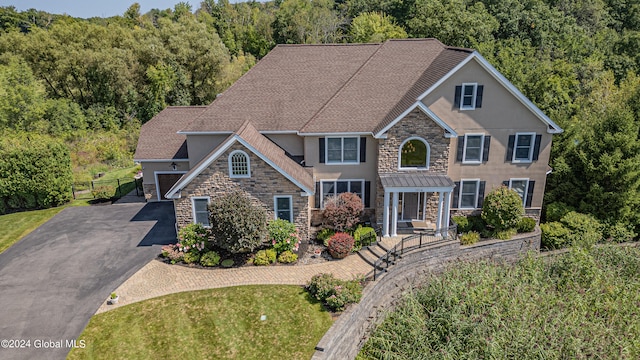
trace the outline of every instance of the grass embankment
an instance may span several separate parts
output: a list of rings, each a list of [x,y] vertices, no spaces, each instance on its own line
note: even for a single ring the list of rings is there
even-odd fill
[[[577,248],[546,263],[542,259],[528,258],[513,266],[488,263],[459,264],[453,269],[440,276],[429,277],[423,288],[414,290],[404,301],[374,332],[357,359],[575,359],[589,358],[610,359],[640,359],[640,248],[607,246],[589,251]]]
[[[86,349],[73,349],[67,359],[269,359],[311,359],[316,344],[332,324],[331,316],[299,286],[243,286],[173,294],[133,304],[94,316],[79,338],[86,341]],[[261,315],[267,315],[265,322],[260,320]]]

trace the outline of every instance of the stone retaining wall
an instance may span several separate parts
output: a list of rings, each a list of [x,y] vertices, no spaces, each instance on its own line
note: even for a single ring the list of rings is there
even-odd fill
[[[423,278],[430,273],[439,272],[461,261],[474,261],[484,259],[489,259],[502,262],[514,262],[529,250],[540,251],[540,230],[536,226],[536,231],[532,233],[519,235],[510,240],[490,240],[467,246],[461,246],[457,240],[441,243],[426,247],[405,255],[380,279],[368,285],[364,290],[362,299],[359,304],[352,306],[343,313],[324,336],[317,345],[317,350],[312,359],[316,360],[325,359],[354,359],[366,341],[370,333],[379,322],[383,320],[386,313],[393,310],[405,292],[423,283]]]

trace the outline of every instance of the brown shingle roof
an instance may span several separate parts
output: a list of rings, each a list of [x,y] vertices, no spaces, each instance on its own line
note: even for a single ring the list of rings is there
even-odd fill
[[[225,131],[236,132],[245,121],[249,121],[260,131],[298,131],[308,133],[347,132],[373,132],[391,121],[415,102],[417,97],[469,55],[473,50],[448,47],[434,39],[411,39],[407,40],[390,40],[382,44],[287,45],[279,45],[275,48],[215,101],[190,124],[182,130],[188,132],[213,131]]]
[[[146,123],[141,127],[139,139],[134,157],[137,160],[183,159],[187,159],[188,157],[185,134],[184,136],[176,133],[192,121],[194,117],[203,112],[207,106],[187,106],[185,107],[167,107]]]
[[[285,177],[288,174],[291,179],[295,180],[306,188],[305,190],[313,193],[314,189],[314,180],[309,171],[285,155],[285,151],[259,132],[251,123],[247,122],[239,129],[237,135],[256,150],[266,158],[284,172]]]
[[[314,181],[312,173],[285,155],[285,151],[261,134],[256,129],[251,123],[246,122],[238,129],[236,134],[231,135],[224,141],[214,149],[188,172],[184,174],[166,194],[172,196],[182,189],[204,170],[207,167],[228,149],[231,145],[237,141],[241,143],[258,156],[267,162],[282,174],[289,179],[303,190],[311,194],[314,192]]]

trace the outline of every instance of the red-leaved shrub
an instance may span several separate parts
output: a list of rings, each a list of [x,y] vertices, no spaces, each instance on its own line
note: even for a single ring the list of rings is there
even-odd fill
[[[326,199],[324,204],[325,208],[323,214],[325,221],[337,231],[344,231],[347,229],[353,228],[359,221],[364,206],[360,197],[353,193],[342,193],[337,196],[333,196]]]
[[[340,259],[345,257],[350,254],[352,249],[354,245],[354,238],[350,235],[346,233],[338,232],[331,237],[328,242],[328,250],[333,258]]]

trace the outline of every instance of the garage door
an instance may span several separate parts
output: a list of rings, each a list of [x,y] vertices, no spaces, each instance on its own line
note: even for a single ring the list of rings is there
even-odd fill
[[[158,181],[159,193],[161,196],[161,200],[170,200],[166,198],[165,199],[165,195],[178,180],[182,177],[183,173],[177,173],[173,174],[156,174]]]

